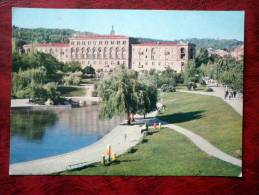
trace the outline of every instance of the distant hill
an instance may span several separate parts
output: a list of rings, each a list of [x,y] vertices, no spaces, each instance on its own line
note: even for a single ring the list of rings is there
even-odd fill
[[[204,48],[209,49],[207,48],[220,49],[225,49],[229,50],[243,44],[243,43],[244,42],[233,39],[218,39],[200,38],[192,38],[188,39],[184,39],[174,40],[177,41],[190,42],[196,45],[197,48]],[[147,38],[137,38],[140,42],[158,41],[160,42],[167,41],[169,40],[163,40]]]
[[[14,38],[18,41],[22,42],[22,44],[27,43],[29,43],[33,41],[40,42],[56,42],[54,43],[64,42],[64,43],[68,42],[68,38],[73,34],[87,34],[87,35],[91,34],[93,35],[95,33],[87,32],[83,32],[77,31],[70,29],[59,29],[37,28],[33,29],[27,28],[22,28],[14,26],[13,27],[13,38]],[[230,49],[238,46],[242,44],[244,42],[233,39],[212,39],[204,38],[200,39],[196,38],[190,38],[192,39],[188,39],[174,40],[177,41],[181,41],[194,43],[198,48],[203,48],[224,49]],[[169,41],[167,40],[161,40],[149,38],[134,37],[137,39],[141,42],[152,41],[160,41],[158,42]]]
[[[236,47],[244,43],[235,39],[212,39],[204,38],[200,39],[196,38],[190,38],[192,39],[187,39],[177,40],[180,41],[187,41],[195,44],[197,47],[201,48],[205,48],[222,49],[228,49],[228,50]]]
[[[33,41],[40,42],[53,42],[57,43],[64,42],[68,42],[68,37],[69,37],[73,34],[77,33],[84,34],[94,34],[90,32],[83,32],[77,31],[70,29],[59,29],[39,28],[32,29],[28,28],[22,28],[14,26],[13,25],[13,29],[12,36],[17,40],[24,41],[22,42],[28,43]]]

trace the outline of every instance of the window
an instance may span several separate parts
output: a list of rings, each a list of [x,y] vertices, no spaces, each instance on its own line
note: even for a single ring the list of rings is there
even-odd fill
[[[88,45],[91,45],[91,41],[88,41]]]
[[[184,59],[185,57],[185,48],[181,48],[180,51],[180,59]]]
[[[83,41],[82,44],[85,45],[85,41]]]
[[[117,41],[118,46],[120,43],[120,41]]]
[[[74,45],[74,41],[71,41],[71,45]]]
[[[126,41],[123,41],[122,44],[126,44]]]
[[[105,41],[105,45],[109,44],[108,43],[108,41]]]
[[[114,43],[114,41],[111,41],[112,46]]]
[[[96,45],[96,41],[93,41],[93,45]]]
[[[80,45],[80,41],[77,41],[77,45]]]
[[[99,44],[102,45],[102,41],[99,41]]]

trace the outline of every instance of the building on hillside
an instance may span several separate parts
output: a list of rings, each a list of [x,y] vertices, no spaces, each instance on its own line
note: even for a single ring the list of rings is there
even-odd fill
[[[169,67],[179,72],[183,70],[184,66],[189,62],[187,61],[194,59],[195,55],[195,45],[190,43],[176,42],[146,42],[138,44],[132,44],[132,69],[139,71],[144,70],[156,69],[157,70],[164,70]]]
[[[242,59],[244,55],[244,45],[242,45],[244,44],[240,45],[237,47],[236,47],[230,51],[231,56],[238,60]]]
[[[82,67],[91,66],[98,71],[102,71],[107,72],[112,70],[117,67],[122,66],[139,71],[152,69],[163,70],[168,67],[170,67],[178,72],[182,71],[185,64],[187,64],[189,59],[194,59],[195,55],[195,45],[190,43],[174,42],[148,42],[140,43],[134,38],[122,35],[116,35],[113,26],[109,35],[74,35],[69,38],[69,43],[39,43],[27,45],[24,45],[25,52],[36,51],[47,53],[52,55],[60,61],[65,62],[78,61]]]

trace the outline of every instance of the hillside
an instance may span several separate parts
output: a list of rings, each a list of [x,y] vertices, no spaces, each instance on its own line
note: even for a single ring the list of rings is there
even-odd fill
[[[174,40],[177,41],[190,42],[195,44],[197,48],[204,48],[209,49],[207,48],[220,49],[231,49],[236,47],[242,44],[244,42],[233,39],[220,39],[198,38],[191,38],[189,39],[184,39]],[[140,42],[153,41],[158,41],[162,42],[165,41],[169,41],[167,40],[162,40],[146,38],[137,38]]]
[[[68,42],[68,37],[69,37],[73,34],[77,33],[86,34],[92,34],[94,33],[86,32],[81,32],[70,29],[58,29],[38,28],[32,29],[26,28],[22,28],[14,26],[13,25],[13,30],[12,34],[14,39],[28,43],[33,41],[40,42],[53,42],[57,43],[62,42]]]
[[[22,45],[33,41],[40,42],[57,42],[55,43],[62,42],[68,42],[68,37],[75,33],[86,34],[93,34],[95,33],[87,32],[83,32],[77,31],[70,29],[58,29],[38,28],[34,29],[24,28],[13,26],[13,38],[14,38],[19,42],[18,45]],[[238,46],[239,45],[244,44],[242,43],[244,42],[233,39],[212,39],[204,38],[200,39],[196,38],[192,38],[190,39],[186,39],[176,40],[174,41],[179,41],[190,42],[196,44],[197,48],[201,48],[226,49],[230,49]],[[151,41],[169,41],[167,40],[162,40],[147,38],[136,37],[140,42]]]

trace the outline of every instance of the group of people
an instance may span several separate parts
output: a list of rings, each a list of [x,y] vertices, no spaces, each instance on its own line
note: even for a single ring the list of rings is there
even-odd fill
[[[225,94],[224,99],[229,99],[230,101],[231,97],[233,99],[234,98],[235,99],[237,95],[237,92],[233,90],[225,90]]]

